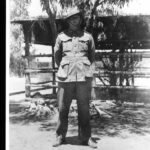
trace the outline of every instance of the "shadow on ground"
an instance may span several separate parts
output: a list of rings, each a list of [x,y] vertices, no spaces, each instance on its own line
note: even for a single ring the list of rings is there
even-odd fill
[[[76,145],[82,145],[80,140],[79,140],[78,136],[68,136],[67,135],[65,144]],[[93,137],[93,139],[96,143],[99,139],[99,138]]]
[[[113,137],[114,136],[121,136],[123,132],[125,139],[125,133],[136,134],[143,135],[147,133],[150,133],[150,109],[148,108],[130,108],[114,107],[107,111],[111,112],[112,116],[112,118],[98,117],[93,120],[91,120],[91,124],[93,129],[93,132],[96,134],[104,135]]]
[[[51,120],[56,116],[42,116],[40,117],[35,115],[37,114],[33,112],[33,113],[26,111],[26,109],[22,107],[21,106],[19,103],[10,103],[9,108],[9,122],[12,124],[21,124],[23,125],[31,123],[37,122],[41,123],[41,125],[44,127],[42,128],[47,128],[47,126],[55,126],[54,127],[56,126],[56,120],[54,123],[54,120],[52,124],[52,122],[50,123],[48,123],[48,125],[46,125],[47,123],[47,121]],[[45,123],[46,121],[46,124],[45,124],[43,126],[43,123]]]
[[[119,106],[109,109],[111,110],[106,110],[108,111],[112,114],[112,118],[102,117],[101,118],[98,114],[93,118],[91,118],[91,122],[92,132],[94,135],[109,136],[113,137],[114,136],[122,136],[122,132],[124,134],[123,138],[126,138],[125,133],[132,133],[140,135],[143,135],[147,133],[150,133],[150,109],[148,108],[128,108],[118,107]],[[20,124],[24,125],[30,123],[39,122],[40,126],[39,130],[44,131],[56,130],[57,119],[57,116],[52,116],[48,118],[36,118],[36,116],[29,115],[24,111],[21,109],[19,109],[17,105],[13,105],[14,109],[11,109],[10,116],[10,123],[15,124]],[[70,133],[77,133],[77,127],[78,123],[77,119],[77,115],[73,116],[69,116],[69,125],[72,127],[68,129]],[[72,137],[68,137],[67,141],[71,144],[77,144],[78,142],[78,138],[73,136]],[[74,140],[71,139],[73,138]]]

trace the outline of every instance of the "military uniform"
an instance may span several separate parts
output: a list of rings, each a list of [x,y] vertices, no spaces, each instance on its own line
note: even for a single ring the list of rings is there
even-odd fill
[[[66,31],[61,33],[60,33],[57,38],[55,48],[55,54],[56,62],[59,67],[57,78],[59,82],[74,82],[85,81],[86,79],[86,77],[93,77],[93,68],[91,64],[94,62],[94,55],[95,49],[94,42],[92,37],[89,33],[80,31],[77,32],[79,33],[74,33],[70,31]]]
[[[89,33],[84,31],[80,31],[74,32],[70,30],[65,30],[65,31],[59,34],[58,34],[54,50],[55,50],[55,60],[58,66],[57,80],[58,82],[58,90],[57,97],[59,109],[59,115],[56,133],[58,137],[62,137],[64,139],[66,135],[68,126],[68,115],[70,106],[72,99],[77,99],[78,113],[79,135],[83,142],[88,140],[91,136],[90,118],[89,111],[89,103],[91,90],[91,86],[93,75],[93,71],[94,69],[93,64],[94,60],[95,48],[93,37]]]

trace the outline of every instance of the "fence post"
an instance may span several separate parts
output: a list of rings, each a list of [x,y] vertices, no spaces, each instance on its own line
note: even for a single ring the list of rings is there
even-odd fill
[[[25,95],[26,97],[30,97],[30,85],[29,87],[30,81],[30,73],[26,73],[25,71]],[[26,63],[26,68],[29,68],[29,57],[28,59],[29,53],[29,47],[30,49],[29,44],[27,41],[25,44],[25,49]]]
[[[31,27],[30,23],[25,23],[27,24],[23,24],[24,39],[25,43],[25,49],[24,47],[25,53],[26,64],[26,68],[27,70],[30,66],[30,58],[28,57],[30,54],[30,48],[31,38],[31,34],[30,25]],[[26,70],[25,72],[25,95],[26,97],[30,97],[30,91],[31,93],[30,88],[30,73],[26,73]]]
[[[52,78],[53,82],[52,81],[53,85],[56,85],[56,77],[54,69],[55,71],[55,65],[54,52],[54,46],[52,46],[52,62],[53,74],[52,72],[53,80]],[[53,94],[56,94],[56,89],[57,88],[53,87]]]

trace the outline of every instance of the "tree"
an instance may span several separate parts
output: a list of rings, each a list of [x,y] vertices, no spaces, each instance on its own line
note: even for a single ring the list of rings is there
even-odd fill
[[[24,60],[21,55],[24,50],[21,46],[21,43],[23,43],[23,35],[21,25],[11,24],[10,33],[10,62],[9,66],[10,70],[10,74],[21,76],[24,74],[25,61]],[[12,20],[16,18],[27,18],[28,16],[27,7],[30,2],[29,0],[24,0],[20,1],[16,0],[10,0],[10,20]]]
[[[98,13],[97,9],[100,5],[102,9],[101,11],[107,11],[108,13],[112,13],[113,11],[113,7],[110,9],[111,8],[104,9],[103,6],[107,4],[108,6],[114,6],[115,5],[120,7],[124,6],[124,4],[129,2],[129,0],[94,0],[96,1],[90,0],[40,0],[43,10],[47,10],[46,11],[49,17],[49,21],[52,29],[53,40],[53,44],[55,44],[56,34],[57,36],[57,30],[55,21],[57,12],[58,11],[57,6],[59,3],[62,9],[63,8],[65,11],[65,8],[77,6],[83,13],[85,17],[86,15],[87,17],[88,30],[92,32],[92,26],[94,25],[94,21]]]
[[[148,32],[148,25],[146,25],[144,20],[142,17],[132,16],[125,16],[123,17],[112,17],[102,18],[98,20],[98,24],[100,23],[102,24],[99,30],[101,30],[97,33],[103,33],[104,35],[99,36],[97,40],[100,38],[100,45],[103,45],[102,47],[106,47],[105,44],[109,45],[112,44],[109,57],[107,52],[105,52],[105,48],[103,48],[104,55],[103,56],[100,52],[100,55],[96,54],[97,60],[99,60],[103,63],[96,64],[99,71],[102,67],[104,68],[104,72],[107,77],[103,77],[100,73],[99,78],[103,84],[118,87],[118,89],[110,89],[109,92],[110,96],[114,98],[118,97],[119,99],[118,91],[123,92],[123,88],[118,86],[126,86],[134,85],[134,77],[133,72],[137,70],[136,69],[138,62],[142,60],[140,55],[136,54],[132,49],[136,49],[135,47],[138,45],[138,49],[141,46],[137,44],[137,43],[141,43],[139,41],[145,38]],[[142,31],[142,33],[139,32]],[[104,45],[103,44],[104,41]]]
[[[115,6],[122,7],[125,5],[123,4],[129,3],[130,0],[69,0],[61,0],[57,1],[51,0],[41,0],[41,4],[43,8],[43,10],[46,10],[47,14],[48,14],[50,23],[53,30],[53,43],[55,43],[55,39],[57,34],[57,30],[55,20],[57,12],[57,4],[59,3],[61,7],[64,10],[69,7],[73,7],[76,6],[81,10],[83,14],[86,18],[86,30],[93,34],[95,42],[97,45],[98,37],[101,36],[97,31],[98,27],[97,17],[101,14],[109,14],[114,15],[112,14],[116,13],[114,8]],[[118,61],[112,57],[111,57],[106,61],[110,63],[104,63],[106,62],[102,61],[105,68],[109,69],[113,69],[113,70],[117,69],[115,66],[116,63],[118,63]],[[117,79],[116,75],[113,75],[111,74],[108,79],[110,84],[115,86],[116,84],[117,86]],[[124,60],[120,57],[119,59],[120,63],[119,68],[124,62]],[[121,74],[120,79],[120,84],[121,86],[123,81],[123,77]],[[123,53],[124,51],[123,47],[122,49],[121,47],[120,52]],[[115,90],[110,91],[112,93],[117,93],[113,91]],[[105,37],[105,34],[106,33],[102,32]],[[113,28],[111,25],[110,28]],[[114,49],[111,51],[115,51]],[[127,65],[124,67],[128,67]],[[103,25],[101,24],[100,24],[98,25]],[[128,83],[128,78],[127,81]]]
[[[57,31],[55,21],[57,10],[56,4],[60,3],[60,5],[63,9],[64,10],[69,7],[73,7],[76,6],[81,10],[83,14],[86,18],[86,30],[93,34],[93,36],[97,47],[97,42],[101,36],[103,36],[105,41],[107,31],[103,32],[103,30],[99,32],[97,31],[102,27],[97,27],[103,25],[98,23],[97,20],[98,16],[105,14],[109,14],[114,15],[112,14],[116,13],[114,8],[115,6],[122,7],[125,5],[123,4],[129,3],[130,0],[69,0],[71,1],[65,0],[56,1],[52,0],[41,0],[41,3],[44,11],[45,9],[49,17],[51,28],[55,29],[53,31],[53,40],[55,44],[55,40],[57,33]],[[105,59],[107,61],[102,60],[103,65],[105,69],[110,70],[114,70],[114,71],[119,69],[122,70],[124,69],[127,70],[129,69],[137,62],[132,59],[128,59],[128,60],[123,59],[122,55],[119,55],[121,56],[117,59],[111,56],[110,57]],[[108,79],[102,78],[100,76],[100,79],[104,84],[106,79],[108,81],[110,85],[116,86],[119,78],[119,85],[123,85],[124,79],[126,79],[126,84],[129,85],[129,79],[130,77],[126,75],[127,76],[125,76],[121,74],[118,78],[118,75],[114,74],[109,74],[107,78]],[[119,27],[117,33],[118,33],[118,40],[120,40],[125,37],[124,33],[125,33],[123,26],[119,25],[116,27]],[[117,90],[118,89],[111,89],[110,91],[109,89],[110,95],[114,98],[118,97]],[[122,46],[121,46],[119,50],[119,53],[123,53],[128,51]],[[115,27],[111,25],[109,27],[112,31]],[[116,49],[112,49],[112,52],[116,52]],[[115,35],[111,35],[109,36],[113,36]],[[119,36],[123,36],[121,37],[119,37]]]
[[[10,0],[10,13],[11,11],[10,15],[10,19],[12,20],[16,18],[24,18],[28,17],[28,13],[27,8],[30,3],[30,0],[20,0],[22,1],[14,0]]]

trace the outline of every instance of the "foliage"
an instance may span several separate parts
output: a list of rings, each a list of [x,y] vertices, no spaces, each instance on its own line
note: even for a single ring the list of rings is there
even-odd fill
[[[107,4],[108,5],[112,5],[110,6],[116,5],[120,7],[121,7],[126,3],[130,1],[128,0],[109,0],[111,1],[105,0],[94,0],[96,1],[90,0],[58,0],[40,0],[41,2],[42,9],[46,11],[49,17],[49,19],[50,25],[53,30],[52,29],[52,34],[53,44],[55,44],[55,41],[57,33],[57,29],[55,21],[56,17],[56,16],[58,13],[58,3],[61,8],[62,8],[61,15],[63,15],[63,11],[64,11],[69,7],[73,7],[77,6],[83,13],[83,15],[87,17],[87,23],[90,27],[93,26],[94,21],[96,13],[97,14],[98,14],[97,7],[100,6],[103,8],[103,6]],[[105,7],[105,9],[101,9],[103,10],[101,11],[107,10],[108,13],[109,12],[114,12],[109,10],[111,9],[109,7],[108,11]],[[112,8],[113,10],[113,7]]]
[[[17,18],[24,18],[28,17],[28,13],[27,8],[30,2],[30,0],[20,0],[22,1],[14,0],[10,0],[10,18],[11,20]]]
[[[85,29],[90,32],[93,36],[97,47],[97,42],[99,42],[107,40],[108,36],[111,36],[111,39],[117,38],[115,39],[119,41],[126,39],[126,32],[127,32],[123,23],[120,23],[116,25],[114,19],[113,21],[113,25],[111,21],[106,23],[109,27],[108,27],[110,31],[108,32],[105,27],[105,25],[101,22],[97,22],[97,18],[102,15],[113,15],[118,13],[114,10],[116,6],[121,8],[125,4],[129,3],[130,0],[82,0],[69,0],[71,1],[65,0],[54,1],[52,0],[41,0],[41,4],[44,11],[45,9],[48,14],[50,19],[50,21],[52,17],[54,25],[54,18],[56,18],[57,12],[57,5],[55,5],[59,3],[62,8],[62,9],[61,15],[63,15],[63,9],[64,11],[69,7],[73,7],[77,6],[82,12],[85,18],[86,22],[86,27]],[[140,59],[138,56],[128,57],[124,58],[122,54],[117,58],[113,58],[115,57],[110,56],[105,59],[101,59],[104,68],[109,71],[115,71],[120,69],[120,71],[134,71],[133,69],[134,67]],[[129,86],[133,81],[133,76],[132,76],[121,74],[119,76],[115,74],[109,74],[107,79],[102,80],[101,80],[104,85],[105,80],[111,85],[115,86],[118,85],[122,86],[126,80],[126,85]],[[111,51],[112,53],[116,53],[117,49],[119,52],[117,53],[129,53],[133,51],[128,51],[128,50],[124,44],[120,44],[120,48],[115,49],[114,47]],[[116,91],[116,89],[115,88],[115,92],[114,89],[109,91],[115,95]],[[54,34],[56,35],[57,33],[56,28]],[[128,80],[132,80],[132,82],[130,81]],[[55,35],[54,38],[56,37]]]
[[[136,55],[136,52],[131,48],[135,49],[135,45],[141,46],[136,43],[139,39],[144,39],[148,32],[148,27],[145,21],[139,17],[127,16],[129,17],[105,17],[101,18],[98,20],[96,20],[96,26],[94,26],[93,31],[94,38],[96,42],[96,47],[99,47],[99,45],[104,48],[100,48],[103,52],[103,54],[96,55],[97,59],[101,62],[97,64],[97,70],[101,70],[102,68],[104,69],[104,73],[103,75],[99,74],[99,78],[101,82],[105,85],[118,86],[129,86],[134,85],[134,76],[132,73],[136,71],[136,68],[138,64],[142,59],[141,55]],[[116,99],[119,95],[118,94],[119,89],[109,89],[110,93],[109,93],[112,97]],[[106,45],[113,45],[108,48],[106,48]],[[109,55],[108,53],[105,49],[109,49]],[[134,47],[129,46],[130,44]],[[140,31],[142,33],[139,35]]]
[[[100,14],[105,14],[105,13],[110,14],[112,15],[114,11],[115,12],[114,8],[115,6],[122,7],[124,6],[124,4],[129,2],[131,0],[40,0],[43,10],[46,10],[47,13],[51,19],[51,20],[55,19],[58,11],[59,11],[57,5],[58,7],[58,3],[61,8],[63,10],[61,11],[61,15],[63,15],[63,12],[69,7],[77,7],[82,11],[84,16],[88,17],[90,19],[89,22],[92,23],[94,18]],[[99,7],[100,7],[100,9],[96,9]]]
[[[21,44],[23,41],[23,34],[21,34],[21,26],[17,25],[11,25],[11,29],[10,44],[10,62],[9,66],[10,70],[10,75],[15,75],[22,76],[24,73],[25,62],[24,61],[22,57],[21,57],[23,50],[22,46],[21,48]]]
[[[11,24],[10,33],[10,62],[9,66],[10,70],[10,75],[16,75],[20,76],[24,75],[24,72],[25,62],[23,58],[21,56],[24,50],[22,46],[21,47],[21,43],[23,43],[24,38],[23,36],[22,29],[20,25],[17,25]],[[16,0],[11,0],[10,3],[10,19],[12,20],[16,18],[26,18],[28,15],[27,9],[28,3],[31,1],[25,0],[20,1]]]

